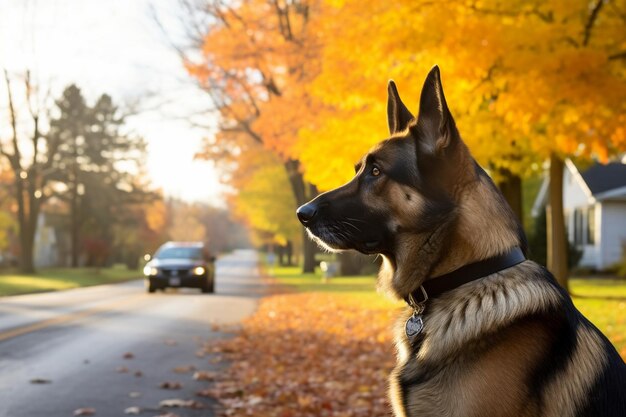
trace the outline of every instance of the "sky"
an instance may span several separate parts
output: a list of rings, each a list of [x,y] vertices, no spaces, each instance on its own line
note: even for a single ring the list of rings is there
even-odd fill
[[[200,148],[202,138],[211,134],[209,129],[193,127],[188,120],[191,114],[203,125],[214,126],[215,120],[208,110],[210,104],[207,97],[195,87],[182,66],[178,56],[170,45],[182,41],[181,11],[176,0],[0,0],[0,68],[18,74],[29,68],[38,84],[50,89],[57,97],[66,85],[76,83],[91,104],[102,92],[111,95],[115,102],[138,103],[143,112],[128,119],[129,128],[145,138],[148,144],[147,169],[153,185],[163,190],[166,195],[190,201],[206,202],[215,205],[223,205],[223,187],[219,182],[219,173],[211,162],[194,160],[194,155]],[[0,86],[0,112],[6,109],[5,90]],[[153,10],[166,29],[167,34],[155,23]]]

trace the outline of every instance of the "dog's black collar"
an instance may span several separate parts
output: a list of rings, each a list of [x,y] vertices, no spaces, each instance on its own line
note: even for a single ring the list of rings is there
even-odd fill
[[[423,285],[404,299],[410,306],[414,307],[419,304],[423,304],[426,300],[435,298],[443,294],[464,284],[495,273],[516,265],[526,260],[524,253],[518,246],[507,253],[466,265],[449,273],[424,281]]]

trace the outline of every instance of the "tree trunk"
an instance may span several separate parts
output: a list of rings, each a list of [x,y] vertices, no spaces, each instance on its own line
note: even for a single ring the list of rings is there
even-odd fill
[[[35,272],[34,257],[34,237],[36,229],[36,225],[31,225],[29,224],[24,232],[20,231],[20,234],[24,233],[21,240],[21,272],[30,274]]]
[[[502,180],[497,184],[502,193],[520,222],[523,226],[523,215],[522,192],[522,180],[520,176],[512,174],[508,169],[500,169],[499,172],[501,175]]]
[[[302,175],[299,170],[299,161],[295,160],[287,160],[284,164],[294,195],[298,207],[304,204],[317,195],[317,189],[311,183],[305,183]],[[316,246],[308,236],[305,229],[303,227],[303,273],[314,273]]]
[[[288,266],[292,266],[293,264],[293,245],[291,240],[288,240],[285,247],[286,252],[287,264]]]
[[[309,236],[305,234],[304,250],[304,254],[303,273],[313,273],[316,265],[315,256],[317,252],[317,244],[311,240]],[[306,203],[313,198],[318,195],[317,189],[313,184],[307,183],[306,186],[308,192],[305,200],[302,204]]]
[[[35,235],[37,227],[37,221],[39,210],[36,202],[31,203],[29,215],[20,216],[19,223],[20,253],[20,268],[21,272],[30,274],[35,272],[34,257],[34,247]]]
[[[20,177],[20,170],[15,168],[15,184],[16,198],[18,205],[18,227],[20,246],[20,271],[24,273],[35,273],[33,250],[34,252],[34,237],[36,229],[36,219],[33,223],[31,213],[27,213],[25,197],[26,195],[24,184],[24,179]],[[32,204],[29,204],[29,211],[33,209]]]
[[[278,264],[281,266],[286,266],[285,261],[285,250],[283,245],[277,245],[276,248],[276,250],[278,258]]]
[[[71,225],[71,267],[78,267],[79,261],[79,236],[78,201],[78,196],[76,188],[73,191],[71,199],[70,219]]]
[[[549,203],[547,207],[547,266],[554,276],[559,284],[569,291],[568,285],[567,242],[564,220],[563,199],[563,174],[565,165],[563,159],[553,153],[550,158],[549,181],[550,181],[549,196]]]
[[[316,263],[315,259],[315,255],[317,247],[315,243],[311,240],[307,233],[303,227],[303,273],[313,273],[315,269]]]
[[[34,250],[34,238],[31,225],[25,220],[19,222],[20,251],[20,271],[24,273],[35,273],[34,262],[34,258],[33,254]]]
[[[23,273],[35,273],[34,256],[34,243],[41,201],[35,197],[37,180],[37,169],[38,141],[40,136],[39,127],[39,114],[34,112],[30,105],[31,99],[30,76],[28,71],[26,78],[26,101],[29,105],[29,109],[33,119],[34,129],[32,140],[34,152],[31,166],[29,170],[22,169],[22,155],[18,138],[17,119],[18,119],[13,99],[11,85],[8,73],[5,68],[4,73],[12,134],[12,143],[13,153],[9,154],[3,149],[2,154],[7,158],[13,172],[15,185],[20,246],[20,268]]]
[[[73,151],[74,155],[74,161],[72,171],[72,179],[73,183],[71,188],[70,215],[70,242],[71,246],[70,250],[71,258],[71,267],[75,268],[79,266],[80,246],[79,248],[80,236],[79,205],[79,194],[78,189],[79,185],[78,174],[78,149],[77,151],[78,146],[76,142],[77,138],[74,138],[74,147]]]

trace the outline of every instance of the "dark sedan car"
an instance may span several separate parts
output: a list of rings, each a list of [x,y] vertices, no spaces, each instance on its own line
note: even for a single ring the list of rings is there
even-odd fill
[[[144,269],[147,291],[151,293],[158,289],[162,290],[169,287],[184,287],[199,288],[204,293],[214,293],[214,257],[210,256],[202,243],[190,242],[168,242],[159,248],[152,259],[147,263]]]

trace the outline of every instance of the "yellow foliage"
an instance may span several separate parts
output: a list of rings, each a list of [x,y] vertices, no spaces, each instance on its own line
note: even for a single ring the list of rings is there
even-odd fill
[[[286,244],[287,240],[292,240],[300,234],[300,227],[295,215],[295,200],[285,170],[281,162],[273,153],[262,149],[247,153],[238,171],[242,173],[241,177],[237,179],[238,191],[232,198],[232,202],[236,216],[246,221],[252,229],[280,244]]]
[[[291,159],[300,161],[304,176],[322,191],[342,184],[353,175],[353,164],[371,145],[386,137],[386,80],[394,78],[407,105],[416,114],[423,79],[434,63],[440,65],[448,104],[464,138],[478,162],[495,173],[502,169],[524,176],[539,168],[550,154],[605,160],[626,147],[626,0],[601,1],[541,0],[461,0],[457,1],[403,0],[384,2],[373,0],[299,0],[291,2],[247,0],[233,3],[209,2],[205,13],[211,17],[198,55],[185,63],[187,70],[207,89],[222,116],[215,142],[208,144],[201,156],[219,158],[238,166],[230,184],[241,191],[236,197],[239,214],[267,233],[285,237],[292,226],[280,225],[274,214],[280,212],[291,222],[293,209],[275,209],[275,198],[293,199],[287,185],[272,191],[270,184],[287,184],[280,162]],[[246,155],[267,150],[273,152],[275,160],[265,165]]]
[[[245,126],[244,132],[253,136],[267,148],[272,150],[284,159],[296,157],[292,150],[298,130],[305,122],[309,102],[306,87],[314,75],[318,74],[317,47],[315,36],[310,27],[310,16],[316,12],[316,1],[303,1],[283,3],[264,0],[247,0],[232,6],[224,4],[208,4],[205,12],[210,16],[212,23],[205,32],[200,56],[193,60],[184,61],[187,71],[217,97],[216,104],[221,113],[222,122],[221,139],[240,140],[241,126]]]
[[[160,233],[164,228],[166,224],[167,210],[165,203],[162,199],[159,199],[148,205],[145,209],[146,224],[149,229],[155,232]]]
[[[317,23],[323,45],[322,58],[324,66],[310,88],[314,95],[334,111],[318,113],[314,123],[300,130],[298,149],[308,179],[325,189],[339,185],[349,177],[355,158],[385,135],[386,80],[395,79],[406,103],[416,112],[422,81],[433,64],[440,64],[448,103],[465,140],[480,163],[495,168],[504,168],[521,175],[527,174],[551,153],[606,159],[611,154],[626,148],[623,129],[626,110],[626,86],[624,60],[608,58],[623,51],[626,38],[624,14],[626,3],[622,0],[601,7],[592,23],[589,3],[560,0],[502,2],[498,0],[445,2],[402,0],[391,2],[352,0],[327,0]]]

